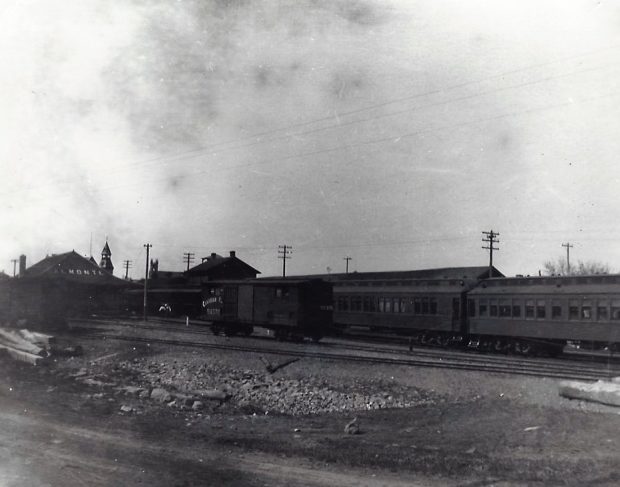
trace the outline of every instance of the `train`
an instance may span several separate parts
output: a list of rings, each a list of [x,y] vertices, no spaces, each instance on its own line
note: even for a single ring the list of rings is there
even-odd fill
[[[510,277],[462,278],[395,279],[389,276],[379,279],[350,279],[334,282],[334,322],[340,329],[361,328],[380,334],[396,334],[408,337],[411,342],[425,345],[466,347],[470,349],[528,355],[558,355],[568,345],[615,351],[620,351],[620,275],[595,275],[589,276]]]
[[[211,323],[211,328],[215,335],[223,333],[229,336],[240,334],[247,336],[252,334],[256,325],[268,329],[277,339],[297,341],[307,338],[317,342],[326,334],[332,332],[333,300],[333,287],[330,283],[321,279],[290,279],[259,279],[214,281],[203,284],[201,310],[199,317]]]

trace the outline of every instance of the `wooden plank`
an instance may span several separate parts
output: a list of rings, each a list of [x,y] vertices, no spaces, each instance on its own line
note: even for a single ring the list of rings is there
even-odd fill
[[[610,382],[606,381],[599,381],[595,383],[588,383],[573,381],[565,381],[560,383],[559,394],[570,399],[576,399],[600,403],[613,406],[620,406],[620,383],[615,380]]]

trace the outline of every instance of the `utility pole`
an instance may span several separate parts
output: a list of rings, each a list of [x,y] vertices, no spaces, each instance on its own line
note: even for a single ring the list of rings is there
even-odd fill
[[[132,266],[132,261],[130,260],[124,260],[123,263],[123,265],[125,269],[125,280],[129,279],[128,278],[128,271]]]
[[[194,257],[195,255],[196,254],[187,252],[187,253],[182,254],[184,255],[183,260],[187,262],[187,269],[189,272],[190,264],[194,261]]]
[[[346,257],[342,259],[346,261],[346,274],[350,273],[349,272],[349,261],[353,259],[347,255]]]
[[[282,277],[286,277],[286,260],[291,258],[290,255],[292,252],[292,247],[285,244],[286,245],[279,245],[278,248],[278,258],[283,260],[283,266]]]
[[[148,287],[149,267],[149,250],[153,246],[149,243],[143,245],[146,249],[145,277],[144,287],[143,308],[143,317],[144,321],[148,321],[147,312],[147,291]]]
[[[495,239],[501,234],[495,232],[492,230],[488,232],[483,231],[482,234],[487,236],[482,239],[482,241],[488,243],[488,246],[484,246],[481,248],[489,250],[489,277],[493,277],[492,272],[493,274],[493,250],[499,250],[499,248],[493,246],[494,243],[499,243],[499,239]]]
[[[565,245],[563,242],[562,247],[566,247],[567,259],[567,275],[570,275],[570,267],[569,252],[573,245],[568,242]]]
[[[16,265],[18,261],[17,259],[12,259],[11,261],[13,264],[13,277],[17,276],[16,275]]]

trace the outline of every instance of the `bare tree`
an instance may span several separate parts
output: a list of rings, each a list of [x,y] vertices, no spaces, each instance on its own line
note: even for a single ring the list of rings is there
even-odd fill
[[[585,275],[610,274],[610,267],[608,264],[595,261],[586,261],[588,262],[579,261],[575,264],[571,263],[570,272],[568,270],[567,262],[565,258],[559,258],[554,261],[550,260],[543,263],[546,275]]]

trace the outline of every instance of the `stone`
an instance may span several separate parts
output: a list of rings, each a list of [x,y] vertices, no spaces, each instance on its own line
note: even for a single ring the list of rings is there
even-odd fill
[[[192,409],[196,411],[204,408],[204,403],[201,401],[194,401],[191,407],[192,407]]]
[[[134,408],[130,406],[126,405],[122,405],[120,408],[121,411],[127,413],[132,413],[134,410]]]
[[[151,391],[150,395],[151,399],[164,403],[162,402],[168,403],[172,400],[172,396],[169,392],[162,388],[155,388]]]

